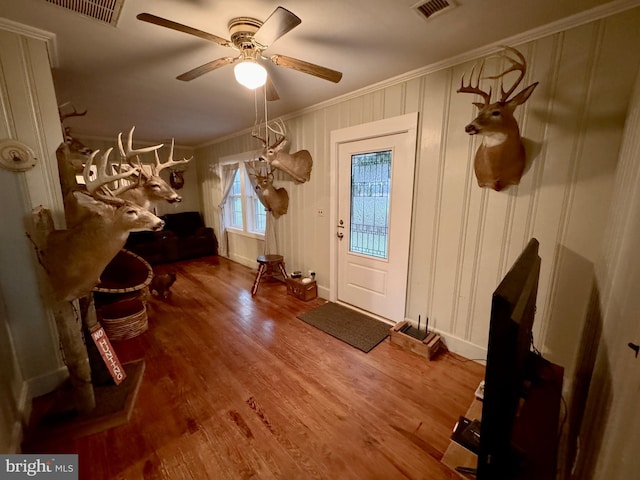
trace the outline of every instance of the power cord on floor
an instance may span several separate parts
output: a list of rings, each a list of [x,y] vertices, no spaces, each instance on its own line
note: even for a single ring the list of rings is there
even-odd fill
[[[559,443],[565,424],[568,417],[568,406],[565,399],[561,388],[559,393],[560,393],[561,402],[563,413],[558,427],[557,438]],[[530,350],[547,364],[551,366],[551,362],[545,358],[535,345],[533,333],[534,332],[530,332]]]
[[[471,359],[463,358],[459,358],[454,354],[450,352],[450,350],[443,345],[443,348],[445,348],[445,352],[444,352],[448,357],[453,359],[461,363],[476,362],[476,363],[481,362],[482,362],[482,364],[486,366],[486,359],[484,358],[475,358]]]

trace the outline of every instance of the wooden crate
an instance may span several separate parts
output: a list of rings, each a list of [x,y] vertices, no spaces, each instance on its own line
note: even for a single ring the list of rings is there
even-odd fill
[[[317,284],[315,280],[314,280],[309,283],[302,283],[302,279],[298,278],[287,278],[286,282],[287,286],[287,292],[292,295],[299,299],[304,301],[308,301],[313,299],[317,297]]]
[[[401,347],[409,350],[417,354],[422,356],[428,360],[432,360],[434,356],[438,353],[442,346],[441,337],[433,332],[428,333],[424,340],[420,340],[404,333],[400,330],[410,322],[402,321],[390,329],[390,341],[395,344]]]

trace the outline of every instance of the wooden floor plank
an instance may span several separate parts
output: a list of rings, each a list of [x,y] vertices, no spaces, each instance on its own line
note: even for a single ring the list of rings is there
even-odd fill
[[[255,271],[220,257],[209,257],[157,267],[159,272],[175,271],[178,276],[169,299],[149,298],[149,331],[133,339],[112,343],[122,362],[143,358],[147,365],[131,420],[124,425],[80,439],[64,437],[44,438],[36,428],[29,430],[24,453],[79,453],[81,479],[159,479],[345,479],[425,479],[440,480],[458,478],[440,462],[449,442],[450,432],[459,415],[465,412],[484,373],[483,366],[446,352],[430,362],[385,340],[366,354],[297,319],[297,315],[323,304],[322,298],[304,302],[286,293],[286,285],[277,281],[263,282],[255,298],[250,293]],[[34,418],[46,410],[47,398],[34,402]]]

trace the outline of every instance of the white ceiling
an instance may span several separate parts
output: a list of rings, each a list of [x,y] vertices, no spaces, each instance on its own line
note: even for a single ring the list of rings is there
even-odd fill
[[[178,81],[175,76],[222,56],[236,56],[233,50],[187,34],[136,20],[136,14],[147,12],[229,39],[227,23],[233,17],[247,16],[264,20],[280,5],[302,18],[302,23],[274,43],[265,53],[286,55],[344,72],[342,80],[336,84],[289,69],[272,65],[268,68],[281,99],[268,104],[269,118],[275,118],[502,40],[526,31],[610,2],[606,0],[454,0],[457,7],[425,21],[411,7],[416,0],[125,0],[116,28],[40,0],[0,0],[0,16],[55,34],[56,57],[53,75],[59,105],[70,101],[78,110],[89,110],[86,116],[67,119],[65,123],[77,135],[112,138],[136,125],[136,138],[162,142],[174,137],[177,144],[194,146],[252,126],[256,118],[255,94],[235,82],[232,66],[223,67],[189,82]],[[259,92],[258,103],[260,110],[265,102]]]

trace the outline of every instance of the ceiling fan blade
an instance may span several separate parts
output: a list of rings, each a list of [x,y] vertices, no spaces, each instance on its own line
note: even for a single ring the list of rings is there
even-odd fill
[[[234,62],[237,58],[227,57],[223,57],[202,65],[182,74],[177,77],[178,80],[189,81],[194,79],[202,75],[212,71],[216,69],[230,64]]]
[[[270,57],[270,58],[273,63],[277,65],[296,70],[336,83],[340,81],[342,77],[342,73],[334,70],[287,56],[277,54]]]
[[[280,99],[279,95],[271,78],[271,76],[268,76],[267,79],[265,86],[266,92],[266,97],[267,101],[275,101]]]
[[[137,15],[137,19],[150,23],[168,28],[185,33],[220,44],[220,45],[229,47],[233,45],[230,41],[212,34],[169,20],[147,13],[141,13]]]
[[[288,10],[282,7],[277,7],[274,11],[263,24],[255,33],[253,39],[262,46],[269,46],[282,36],[297,26],[301,23],[301,19]]]

